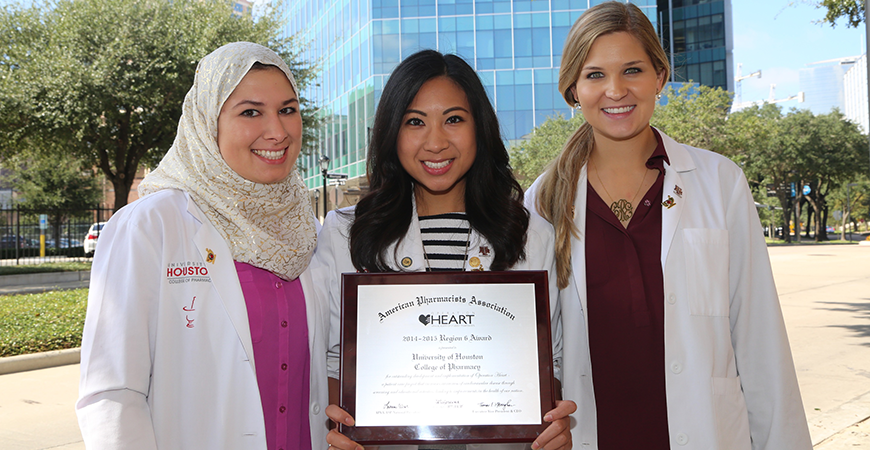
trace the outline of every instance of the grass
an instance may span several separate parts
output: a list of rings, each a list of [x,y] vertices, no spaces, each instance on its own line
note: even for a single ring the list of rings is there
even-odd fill
[[[74,271],[89,271],[92,263],[83,261],[81,262],[55,262],[27,265],[20,265],[0,266],[0,276],[5,275],[13,275],[35,273],[53,272]]]
[[[0,357],[9,356],[80,347],[86,309],[88,289],[76,289],[32,294],[0,296]]]

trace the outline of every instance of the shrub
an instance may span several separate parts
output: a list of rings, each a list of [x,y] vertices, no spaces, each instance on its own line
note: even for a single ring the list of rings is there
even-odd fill
[[[77,289],[32,294],[0,296],[0,357],[80,347],[86,309],[88,289]]]

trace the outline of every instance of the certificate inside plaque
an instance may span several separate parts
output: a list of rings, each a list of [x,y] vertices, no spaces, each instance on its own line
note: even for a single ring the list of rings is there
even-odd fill
[[[340,425],[339,431],[361,444],[466,443],[532,442],[547,426],[541,416],[555,406],[547,275],[546,271],[511,271],[507,272],[470,272],[342,274],[341,383],[340,406],[355,417],[355,427]]]

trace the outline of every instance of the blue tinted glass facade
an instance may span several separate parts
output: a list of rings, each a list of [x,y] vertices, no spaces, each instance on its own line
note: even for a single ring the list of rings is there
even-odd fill
[[[319,81],[302,94],[319,105],[326,122],[316,149],[299,161],[309,188],[321,187],[317,158],[326,154],[331,160],[329,171],[347,173],[351,178],[364,176],[367,139],[382,88],[390,72],[402,59],[419,50],[430,49],[460,55],[476,69],[498,114],[504,140],[520,140],[549,117],[559,114],[571,117],[572,111],[558,92],[558,73],[564,41],[572,25],[585,10],[604,0],[292,0],[286,6],[289,19],[286,34],[299,34],[309,44],[302,57],[310,61],[320,61],[321,73]],[[704,36],[707,40],[698,45],[698,55],[685,51],[692,64],[721,61],[718,47],[704,48],[704,42],[716,40],[718,35]],[[660,7],[655,0],[635,0],[659,30]],[[719,66],[710,65],[710,74]],[[708,69],[699,65],[698,71]]]
[[[660,35],[666,49],[672,52],[674,72],[672,79],[677,82],[685,82],[690,81],[704,85],[726,89],[733,89],[733,67],[731,55],[733,47],[730,34],[731,10],[730,0],[658,0],[658,9],[661,20]]]

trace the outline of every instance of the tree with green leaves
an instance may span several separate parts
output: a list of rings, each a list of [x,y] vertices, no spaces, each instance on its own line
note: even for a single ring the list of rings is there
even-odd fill
[[[192,84],[197,62],[214,49],[229,42],[246,41],[260,43],[278,52],[291,68],[301,89],[310,83],[315,75],[313,66],[300,58],[301,45],[293,38],[280,38],[282,22],[278,10],[272,10],[255,20],[248,16],[233,16],[231,2],[223,0],[50,0],[27,7],[13,5],[4,7],[0,13],[0,96],[0,155],[22,154],[49,157],[69,153],[101,171],[115,189],[115,209],[124,206],[140,163],[153,168],[173,142],[184,96]],[[309,101],[301,97],[302,108],[313,112],[304,115],[305,139],[303,151],[313,143],[318,120]]]
[[[727,135],[727,119],[732,103],[732,98],[730,93],[720,88],[712,88],[708,86],[685,84],[677,91],[670,87],[666,88],[662,93],[665,100],[662,105],[657,106],[650,123],[678,142],[692,146],[728,155]]]
[[[566,118],[561,115],[548,118],[543,124],[532,131],[530,139],[520,141],[511,146],[509,152],[514,173],[523,188],[527,189],[546,168],[548,164],[558,156],[568,139],[585,121],[580,113],[571,118]]]
[[[857,124],[847,120],[839,110],[835,109],[831,112],[823,115],[814,115],[807,110],[790,112],[784,119],[785,135],[793,136],[793,140],[798,146],[794,152],[797,156],[798,170],[805,184],[811,187],[810,193],[802,196],[812,208],[816,242],[827,240],[826,226],[829,209],[827,198],[830,192],[862,173],[867,138],[861,132]]]
[[[826,9],[826,14],[823,22],[828,23],[834,27],[839,19],[845,17],[847,27],[853,27],[857,28],[860,24],[865,22],[865,6],[863,1],[855,0],[823,0],[817,4],[817,7]]]
[[[81,162],[71,155],[59,151],[49,157],[43,156],[34,156],[26,159],[19,155],[6,160],[3,166],[11,172],[11,184],[18,193],[19,206],[36,214],[43,213],[48,214],[48,222],[53,232],[56,246],[59,246],[62,227],[72,216],[83,213],[87,217],[88,211],[97,205],[102,194],[100,187],[92,168],[84,166]]]
[[[728,153],[732,160],[742,167],[750,185],[773,184],[777,197],[782,208],[782,226],[784,239],[790,243],[789,222],[793,206],[790,185],[795,181],[796,171],[794,148],[783,146],[782,112],[780,106],[766,103],[762,105],[754,105],[731,114],[729,118]]]

